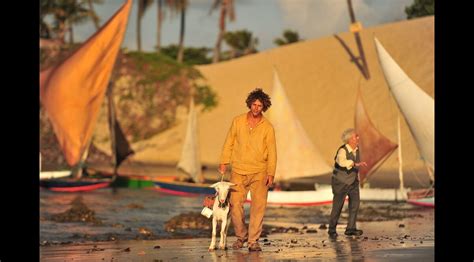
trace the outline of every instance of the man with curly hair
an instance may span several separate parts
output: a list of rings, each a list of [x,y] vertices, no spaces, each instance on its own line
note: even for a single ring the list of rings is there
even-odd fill
[[[227,165],[231,165],[232,169],[230,182],[237,184],[233,188],[230,198],[231,208],[231,217],[237,240],[232,246],[234,250],[242,248],[245,242],[248,242],[249,251],[261,251],[258,240],[262,231],[263,219],[267,201],[268,189],[273,186],[277,158],[276,149],[276,143],[274,129],[271,123],[263,116],[262,111],[265,112],[271,105],[270,97],[258,87],[247,96],[246,103],[249,111],[234,118],[223,147],[220,159],[219,170],[221,174],[225,174]],[[246,199],[249,189],[251,196],[250,220],[248,230],[245,224],[245,217],[243,205]]]

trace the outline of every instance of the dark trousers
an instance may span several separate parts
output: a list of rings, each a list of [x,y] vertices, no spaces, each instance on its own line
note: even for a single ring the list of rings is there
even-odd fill
[[[329,224],[329,233],[336,232],[336,227],[343,207],[346,196],[350,197],[349,198],[349,214],[347,228],[345,229],[356,229],[356,220],[360,202],[359,181],[356,179],[350,186],[340,181],[333,176],[331,180],[333,195],[332,211],[331,212]]]

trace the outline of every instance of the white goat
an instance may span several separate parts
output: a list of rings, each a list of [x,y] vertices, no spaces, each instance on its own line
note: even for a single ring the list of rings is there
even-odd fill
[[[235,184],[229,182],[225,182],[221,181],[209,186],[215,188],[217,195],[214,201],[212,215],[213,216],[212,223],[212,238],[211,243],[209,247],[209,251],[216,249],[216,236],[217,222],[221,220],[221,226],[219,248],[225,251],[226,247],[227,230],[230,223],[230,216],[228,216],[230,207],[229,200],[227,197],[231,186],[235,186]]]

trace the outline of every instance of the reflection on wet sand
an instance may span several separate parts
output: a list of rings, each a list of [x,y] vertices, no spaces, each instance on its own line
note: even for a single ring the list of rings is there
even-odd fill
[[[339,260],[344,261],[364,261],[364,255],[362,249],[360,248],[359,239],[354,237],[348,237],[344,240],[340,239],[330,241],[330,245],[332,248],[334,252],[335,257]]]

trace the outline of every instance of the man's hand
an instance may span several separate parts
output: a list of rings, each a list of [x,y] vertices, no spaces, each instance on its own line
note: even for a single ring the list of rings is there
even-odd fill
[[[366,168],[367,164],[364,160],[363,162],[355,163],[355,166],[359,167],[360,166],[365,166]]]
[[[226,164],[221,164],[220,163],[219,168],[218,170],[221,175],[224,175],[226,171]]]
[[[266,186],[270,188],[271,187],[273,187],[274,176],[268,176],[267,174],[267,177]]]

